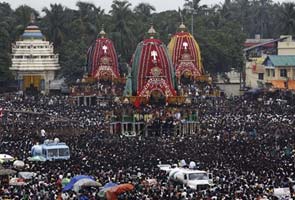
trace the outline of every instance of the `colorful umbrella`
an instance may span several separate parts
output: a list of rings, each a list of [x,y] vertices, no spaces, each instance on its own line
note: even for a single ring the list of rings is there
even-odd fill
[[[68,178],[63,178],[61,184],[62,182],[62,187],[66,187],[64,186],[67,185],[70,181],[70,179]]]
[[[118,200],[118,195],[119,195],[128,191],[132,191],[134,188],[134,186],[133,185],[128,183],[129,184],[121,184],[117,186],[113,187],[109,190],[106,193],[106,199],[109,200]]]
[[[106,196],[106,192],[112,188],[113,187],[118,186],[118,184],[112,182],[108,182],[108,184],[107,182],[99,192],[98,196],[101,198],[104,198]]]
[[[86,187],[100,187],[101,185],[101,184],[93,180],[88,178],[83,178],[85,179],[81,179],[76,182],[73,186],[73,191],[77,192],[78,193],[81,188]]]
[[[74,177],[73,177],[68,184],[66,184],[63,188],[63,192],[71,190],[75,190],[75,191],[80,189],[86,182],[90,182],[91,181],[95,182],[94,178],[90,176],[82,175],[78,175]],[[95,184],[94,182],[93,184]]]

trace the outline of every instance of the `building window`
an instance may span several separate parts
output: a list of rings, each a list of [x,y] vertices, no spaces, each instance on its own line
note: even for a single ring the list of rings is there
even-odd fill
[[[269,78],[270,74],[270,69],[266,69],[267,75]]]
[[[259,80],[263,80],[264,78],[264,73],[258,73],[258,78]]]
[[[272,69],[272,76],[275,77],[275,69]]]
[[[285,69],[280,69],[280,77],[287,77],[287,70]]]

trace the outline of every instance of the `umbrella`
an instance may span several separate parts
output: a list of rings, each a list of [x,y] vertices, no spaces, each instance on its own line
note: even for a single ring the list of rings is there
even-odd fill
[[[32,172],[20,172],[18,173],[19,177],[20,177],[24,179],[31,179],[37,175],[36,173]]]
[[[102,187],[105,188],[110,188],[116,186],[117,186],[119,185],[113,182],[109,182],[107,183]]]
[[[22,168],[26,165],[25,164],[24,162],[20,160],[17,160],[13,162],[14,169],[15,168]]]
[[[131,184],[120,184],[120,185],[113,187],[109,190],[106,193],[106,199],[109,200],[117,200],[118,195],[119,195],[128,191],[130,191],[134,189],[134,186]]]
[[[0,159],[4,161],[12,161],[15,159],[13,157],[7,154],[0,154]]]
[[[73,190],[75,183],[76,183],[80,180],[85,179],[89,179],[95,181],[93,177],[84,175],[79,175],[74,177],[73,177],[68,184],[63,187],[63,192],[70,190]]]
[[[47,159],[42,156],[34,156],[32,157],[28,157],[28,160],[32,162],[36,161],[37,162],[45,162],[46,160]]]
[[[9,175],[16,174],[16,171],[11,169],[0,169],[0,176]]]
[[[24,179],[20,178],[11,178],[9,181],[9,185],[17,186],[21,186],[26,185],[26,182],[24,182]]]
[[[64,186],[67,185],[70,181],[70,179],[68,178],[63,178],[61,184],[62,182],[62,187],[66,187]]]
[[[78,192],[79,192],[79,190],[83,187],[100,187],[101,185],[101,184],[91,179],[87,178],[85,178],[78,180],[73,186],[73,191]]]
[[[107,182],[99,192],[98,195],[100,198],[104,198],[106,196],[106,192],[113,187],[118,186],[118,184],[112,182],[108,182],[108,184]]]

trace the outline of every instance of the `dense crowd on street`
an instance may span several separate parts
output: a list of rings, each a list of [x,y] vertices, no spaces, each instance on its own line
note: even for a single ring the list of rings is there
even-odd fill
[[[17,160],[23,160],[26,164],[23,171],[37,172],[37,176],[32,179],[24,186],[0,185],[0,197],[8,199],[78,199],[82,197],[86,199],[98,199],[98,188],[86,188],[77,193],[72,191],[62,194],[62,187],[60,181],[64,176],[69,178],[80,174],[92,176],[103,185],[111,181],[117,183],[133,183],[135,189],[120,196],[119,199],[138,200],[166,200],[225,199],[276,199],[273,195],[273,189],[289,187],[292,193],[295,179],[295,94],[285,91],[264,91],[231,98],[196,95],[193,103],[188,104],[169,106],[143,105],[139,108],[116,101],[109,102],[107,106],[94,105],[88,106],[78,106],[71,103],[68,96],[61,95],[51,96],[32,96],[9,94],[0,96],[0,107],[5,110],[0,122],[0,152],[14,156]],[[148,121],[152,123],[156,121],[163,124],[169,121],[172,127],[192,114],[197,115],[199,125],[194,134],[186,136],[168,133],[153,135],[141,135],[137,137],[125,137],[119,134],[110,134],[110,122],[112,117],[119,118],[124,112],[126,115],[149,114]],[[173,164],[183,159],[188,162],[195,161],[200,169],[213,173],[214,185],[210,189],[202,191],[195,191],[178,184],[169,181],[166,174],[157,167],[158,163]],[[38,162],[31,162],[27,160],[31,153],[31,147],[42,139],[40,135],[41,128],[46,131],[46,138],[53,139],[57,137],[70,147],[71,156],[70,160]],[[148,179],[156,179],[157,183],[151,187],[143,183]],[[12,163],[2,163],[3,167],[12,168]],[[189,90],[198,91],[194,88]]]

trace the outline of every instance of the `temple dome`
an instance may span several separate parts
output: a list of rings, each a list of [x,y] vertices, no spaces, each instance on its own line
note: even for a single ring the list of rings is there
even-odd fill
[[[23,40],[43,40],[44,38],[44,36],[37,25],[35,23],[35,17],[32,13],[31,18],[31,20],[29,25],[26,28],[24,32],[21,37],[22,37]]]
[[[132,91],[133,95],[140,96],[149,97],[154,90],[166,97],[172,96],[176,96],[175,85],[175,79],[174,70],[165,45],[162,41],[153,37],[156,33],[155,29],[151,26],[148,32],[151,38],[148,38],[139,43],[133,55],[131,63],[132,69],[131,68],[132,84]]]
[[[197,42],[193,36],[188,32],[186,31],[186,27],[182,22],[179,27],[179,31],[172,36],[170,41],[168,45],[169,54],[172,59],[173,65],[175,67],[176,77],[179,78],[183,75],[188,74],[192,75],[195,78],[204,74],[204,71],[201,60],[201,54],[199,46]]]
[[[118,78],[120,77],[118,67],[118,60],[115,48],[112,41],[108,38],[106,38],[106,34],[103,28],[102,29],[99,33],[100,37],[96,39],[96,41],[92,44],[88,50],[87,55],[87,64],[88,74],[93,78],[98,79],[96,80],[107,79],[111,79]]]

